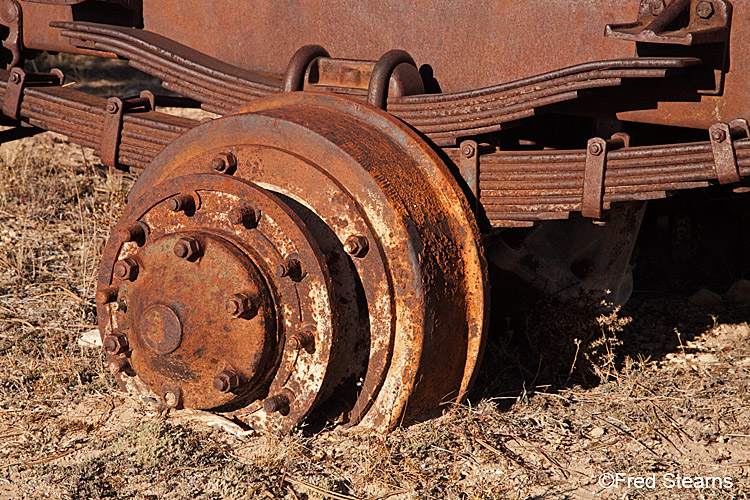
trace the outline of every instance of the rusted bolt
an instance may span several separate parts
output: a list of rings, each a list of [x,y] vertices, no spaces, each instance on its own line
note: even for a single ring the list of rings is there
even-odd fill
[[[21,78],[20,74],[14,72],[14,73],[11,74],[11,81],[16,84],[20,83],[21,79]]]
[[[110,371],[114,374],[122,372],[126,370],[131,366],[127,358],[121,357],[116,357],[109,362],[108,366]]]
[[[235,370],[231,368],[227,368],[216,376],[213,382],[213,387],[217,390],[224,393],[229,392],[237,388],[240,382],[239,376]]]
[[[180,395],[178,391],[165,391],[164,396],[164,400],[166,405],[173,408],[178,406],[180,398]]]
[[[282,411],[288,407],[289,401],[288,397],[282,394],[278,394],[273,396],[266,398],[263,403],[263,408],[265,412],[269,414],[274,413],[278,411]]]
[[[649,4],[651,14],[655,16],[659,15],[663,11],[665,7],[665,3],[664,0],[651,0],[650,5]]]
[[[106,112],[110,114],[116,114],[119,110],[119,106],[116,102],[112,101],[108,101],[107,105],[106,106]]]
[[[369,244],[368,240],[365,236],[361,235],[353,235],[348,237],[343,246],[344,249],[347,254],[360,258],[365,256],[369,249]]]
[[[139,271],[139,267],[137,261],[131,257],[127,257],[117,262],[114,267],[114,274],[118,279],[123,280],[135,281],[137,277]]]
[[[228,298],[226,302],[225,307],[228,313],[237,318],[241,317],[247,319],[254,317],[257,314],[258,308],[254,302],[250,293],[237,293]]]
[[[696,8],[696,12],[701,19],[707,19],[711,17],[714,13],[714,7],[712,2],[708,1],[703,1],[698,4]]]
[[[237,160],[233,153],[229,152],[218,153],[211,163],[211,167],[214,171],[218,172],[223,173],[230,171],[237,165]]]
[[[461,154],[466,157],[468,158],[473,157],[476,151],[475,152],[475,147],[471,144],[465,144],[461,149]]]
[[[201,250],[199,241],[194,238],[188,237],[181,237],[175,244],[173,250],[176,256],[183,259],[189,260],[196,256]]]
[[[234,225],[242,225],[247,226],[256,225],[258,221],[257,213],[253,207],[249,205],[242,205],[231,209],[228,215],[230,223]]]
[[[588,149],[591,154],[595,156],[598,156],[602,154],[603,150],[603,148],[601,144],[596,142],[591,144],[590,145]]]
[[[190,195],[184,194],[181,194],[174,196],[167,201],[167,206],[170,211],[175,212],[184,211],[189,208],[194,204],[194,200]]]
[[[313,335],[309,332],[294,332],[288,337],[288,341],[289,345],[292,350],[300,350],[306,348],[312,344],[314,340]]]
[[[140,244],[145,242],[146,233],[143,225],[138,223],[134,223],[118,231],[118,235],[120,240],[124,242],[135,242]]]
[[[278,265],[276,271],[277,277],[288,277],[294,281],[298,281],[302,279],[304,273],[301,262],[296,258],[292,257],[288,257],[284,263]]]
[[[124,334],[120,333],[114,333],[104,337],[103,342],[103,347],[105,351],[111,354],[116,355],[126,352],[128,348],[128,342],[127,338]]]
[[[722,143],[726,138],[726,135],[725,131],[720,129],[717,129],[712,132],[711,136],[712,140],[718,143]]]
[[[118,287],[114,286],[102,288],[97,291],[95,296],[96,302],[103,305],[109,303],[116,302],[118,295]]]

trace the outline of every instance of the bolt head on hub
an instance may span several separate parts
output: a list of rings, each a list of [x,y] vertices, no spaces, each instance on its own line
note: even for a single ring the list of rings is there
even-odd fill
[[[102,288],[96,292],[96,297],[95,295],[96,302],[103,305],[104,304],[111,303],[116,301],[118,296],[118,288],[114,286]]]
[[[293,332],[288,338],[289,347],[293,350],[298,350],[305,349],[314,343],[314,339],[313,335],[309,332]]]
[[[229,220],[233,225],[254,226],[258,224],[258,215],[255,209],[249,205],[243,205],[234,208],[228,213]]]
[[[119,239],[123,242],[136,242],[139,246],[145,243],[146,233],[144,226],[140,223],[134,223],[118,231],[118,235]]]
[[[365,236],[361,235],[351,235],[345,242],[343,246],[344,249],[347,254],[360,258],[365,256],[369,249],[369,244],[368,240]]]
[[[113,270],[115,277],[121,280],[135,281],[139,271],[139,267],[137,261],[131,257],[127,257],[117,262],[114,266]]]
[[[712,2],[708,1],[703,1],[698,4],[696,8],[696,12],[699,17],[703,19],[707,19],[711,17],[714,13],[714,7]]]
[[[296,257],[289,257],[282,263],[277,266],[276,273],[278,277],[288,277],[294,281],[300,281],[304,276],[304,271],[301,262]]]
[[[191,195],[184,194],[180,194],[170,198],[167,202],[167,206],[169,210],[173,212],[177,212],[184,211],[192,207],[195,203]]]
[[[236,157],[233,153],[229,152],[223,152],[218,154],[211,162],[211,168],[215,171],[221,173],[227,173],[231,171],[236,167],[237,163]]]
[[[228,313],[234,317],[249,319],[255,316],[258,312],[258,308],[253,300],[252,295],[248,293],[239,293],[233,295],[227,299],[225,306]]]
[[[235,370],[231,368],[227,368],[216,376],[213,382],[213,387],[217,390],[224,393],[230,392],[238,387],[240,383],[239,376]]]
[[[287,396],[283,394],[277,394],[265,399],[263,403],[263,408],[265,412],[269,414],[277,412],[282,412],[289,407],[289,400]]]
[[[181,237],[175,244],[173,250],[175,255],[180,258],[187,260],[193,259],[201,250],[199,241],[194,238],[188,237]]]
[[[128,349],[128,342],[127,338],[124,334],[120,333],[114,333],[104,337],[103,342],[103,347],[105,351],[111,354],[116,355],[126,352]]]

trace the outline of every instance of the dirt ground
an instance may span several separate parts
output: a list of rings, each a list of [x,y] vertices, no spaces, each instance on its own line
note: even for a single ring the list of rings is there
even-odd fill
[[[119,391],[104,364],[101,350],[85,341],[95,328],[95,277],[102,246],[123,205],[134,177],[101,166],[92,153],[52,133],[0,146],[0,499],[64,498],[163,499],[307,498],[356,499],[638,499],[742,499],[750,497],[750,326],[750,282],[725,282],[695,295],[700,286],[674,291],[638,289],[626,308],[599,315],[583,325],[575,309],[529,311],[525,339],[506,328],[493,328],[480,376],[467,404],[384,435],[349,431],[331,426],[314,430],[306,427],[287,437],[257,433],[219,415],[185,410],[163,414]],[[79,79],[86,80],[85,67],[79,65]]]

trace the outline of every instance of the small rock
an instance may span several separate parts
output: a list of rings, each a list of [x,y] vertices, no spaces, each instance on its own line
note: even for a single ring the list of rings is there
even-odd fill
[[[95,329],[87,331],[78,339],[78,343],[80,347],[98,348],[102,347],[102,342],[99,330]]]
[[[750,280],[741,279],[733,284],[724,295],[724,299],[728,302],[746,304],[750,304]]]
[[[708,353],[704,353],[706,354],[701,354],[697,356],[696,360],[700,363],[710,364],[715,363],[718,361],[716,356],[714,354]]]
[[[722,304],[722,297],[717,293],[707,289],[702,289],[692,295],[688,299],[688,303],[699,306],[717,306]]]
[[[592,438],[597,439],[598,439],[604,435],[605,431],[606,430],[600,427],[594,427],[589,433]]]

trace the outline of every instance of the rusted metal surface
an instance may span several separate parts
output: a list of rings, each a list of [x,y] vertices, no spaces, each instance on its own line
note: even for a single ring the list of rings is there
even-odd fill
[[[0,3],[0,24],[6,27],[7,31],[2,40],[2,48],[8,51],[9,54],[3,54],[0,59],[6,68],[11,68],[16,66],[23,61],[22,51],[23,47],[22,32],[22,12],[20,4],[15,0],[2,0]]]
[[[117,373],[124,387],[149,387],[167,406],[166,393],[179,394],[180,404],[201,407],[232,406],[234,392],[222,390],[231,382],[224,365],[231,366],[242,382],[256,377],[261,383],[235,393],[248,407],[237,412],[255,426],[287,430],[296,425],[322,400],[344,409],[342,418],[352,424],[385,430],[440,404],[463,399],[477,368],[484,338],[487,278],[477,227],[470,209],[446,166],[413,131],[387,114],[342,98],[293,92],[202,125],[166,148],[142,175],[130,195],[129,208],[113,234],[139,233],[134,223],[148,226],[146,242],[111,238],[105,251],[99,286],[104,295],[117,286],[117,298],[129,303],[127,310],[100,303],[100,325],[103,335],[126,334],[133,377],[125,370]],[[262,299],[266,319],[252,331],[251,338],[265,339],[226,351],[227,325],[239,321],[238,294],[249,288]],[[237,158],[234,170],[212,175],[214,161],[221,152]],[[196,256],[187,259],[176,247],[181,236],[200,241]],[[138,264],[138,275],[118,274],[118,265],[130,258]],[[246,368],[251,357],[273,360],[249,373]],[[169,204],[179,194],[192,196],[196,202]],[[221,256],[224,247],[232,248],[234,257]],[[375,158],[370,153],[376,146],[381,153]]]

